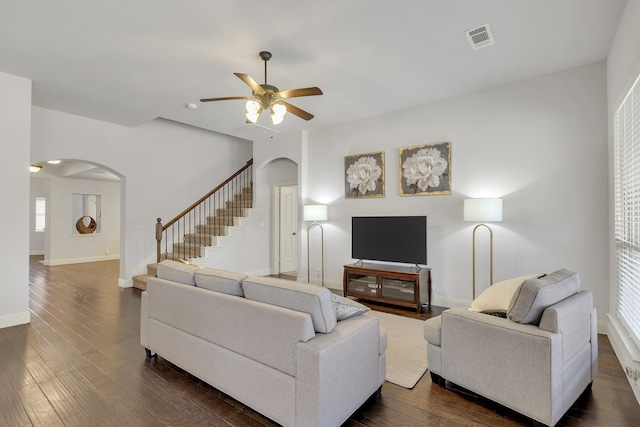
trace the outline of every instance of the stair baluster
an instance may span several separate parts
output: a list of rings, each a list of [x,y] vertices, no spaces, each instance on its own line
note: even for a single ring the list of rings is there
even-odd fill
[[[162,224],[161,218],[157,218],[155,234],[157,245],[157,263],[164,259],[190,259],[200,257],[202,246],[211,246],[214,238],[225,234],[227,227],[234,224],[234,218],[241,217],[245,214],[244,208],[253,207],[252,190],[253,184],[252,159],[239,170],[219,185],[166,224]]]

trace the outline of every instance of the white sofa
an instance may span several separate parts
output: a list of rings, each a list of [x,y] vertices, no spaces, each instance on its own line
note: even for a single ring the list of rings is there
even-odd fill
[[[545,425],[554,426],[586,389],[590,388],[597,373],[598,350],[597,337],[597,317],[590,291],[578,291],[580,282],[577,274],[563,269],[541,278],[530,278],[518,284],[509,307],[496,307],[486,310],[494,315],[457,308],[449,309],[425,322],[424,332],[427,343],[427,359],[433,382],[443,386],[446,380],[523,414],[532,419]],[[495,316],[496,311],[506,311],[505,318]]]
[[[385,378],[386,331],[380,327],[376,318],[365,313],[338,321],[336,313],[359,311],[357,305],[333,295],[328,289],[274,278],[254,277],[197,267],[173,261],[164,261],[158,265],[157,278],[149,278],[147,290],[141,296],[141,342],[150,357],[155,353],[283,426],[339,426],[372,396],[378,395]]]

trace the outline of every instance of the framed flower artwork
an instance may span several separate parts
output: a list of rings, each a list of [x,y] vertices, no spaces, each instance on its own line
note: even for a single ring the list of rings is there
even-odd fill
[[[345,198],[349,199],[358,198],[380,198],[384,197],[384,189],[385,185],[384,172],[384,152],[371,153],[347,156],[344,157],[345,183]]]
[[[400,149],[400,196],[428,195],[447,195],[451,194],[451,142],[444,142],[435,144],[409,147]]]

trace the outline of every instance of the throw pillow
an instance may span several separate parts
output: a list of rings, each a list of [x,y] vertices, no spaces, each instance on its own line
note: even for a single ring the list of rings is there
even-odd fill
[[[178,262],[198,268],[203,268],[202,266],[198,264],[191,261],[185,260],[181,258],[178,258]]]
[[[541,277],[541,274],[533,274],[514,278],[502,281],[494,284],[484,291],[473,301],[469,310],[472,311],[491,314],[504,313],[506,318],[506,313],[515,294],[523,282],[528,279]]]
[[[331,296],[334,312],[335,312],[337,321],[340,321],[352,317],[357,316],[370,310],[370,309],[362,304],[345,297],[332,293]]]
[[[507,317],[512,321],[524,324],[538,324],[545,309],[550,306],[559,302],[578,292],[580,285],[580,279],[578,274],[565,269],[562,269],[538,279],[529,279],[524,281],[515,295],[507,313]]]

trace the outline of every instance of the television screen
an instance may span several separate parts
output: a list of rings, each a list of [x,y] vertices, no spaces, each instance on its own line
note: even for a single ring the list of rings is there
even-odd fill
[[[427,216],[389,216],[387,217],[352,217],[352,258],[356,259],[419,264],[427,265]]]

